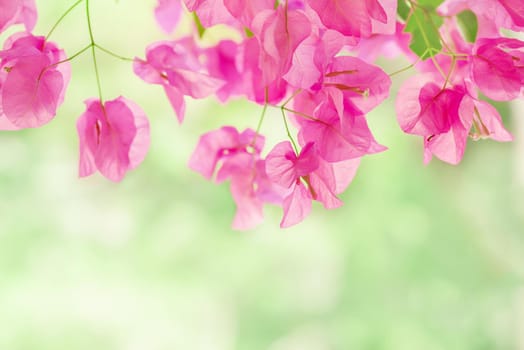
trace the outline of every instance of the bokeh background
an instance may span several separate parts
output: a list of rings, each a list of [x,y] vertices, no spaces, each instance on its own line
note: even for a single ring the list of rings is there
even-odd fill
[[[91,56],[87,53],[72,61],[73,76],[64,105],[51,123],[39,129],[0,133],[0,350],[259,350],[441,350],[524,350],[524,139],[522,105],[498,106],[517,141],[505,145],[489,141],[470,142],[462,165],[454,167],[435,160],[428,166],[423,166],[421,140],[402,134],[395,119],[391,100],[369,115],[369,123],[379,142],[391,148],[385,153],[365,158],[354,182],[342,196],[346,206],[331,212],[316,206],[306,221],[288,230],[279,230],[280,209],[268,207],[265,224],[250,232],[233,232],[230,227],[235,208],[226,185],[216,186],[193,173],[185,166],[200,134],[224,124],[255,128],[261,108],[238,100],[224,107],[213,100],[189,103],[185,124],[179,126],[160,87],[146,85],[131,73],[131,65],[99,53],[104,95],[110,99],[123,95],[139,103],[151,120],[152,145],[145,162],[117,185],[98,175],[83,179],[77,178],[77,152],[76,119],[84,110],[83,100],[97,95]],[[165,38],[153,21],[154,0],[91,1],[96,42],[125,56],[143,56],[146,44]],[[89,43],[83,5],[69,15],[51,37],[71,55]],[[35,32],[45,35],[58,17],[73,1],[38,0],[40,18]],[[284,136],[280,116],[271,112],[261,130],[269,134],[269,146]],[[389,73],[407,64],[403,61],[380,62]],[[205,34],[208,41],[216,40],[225,34],[221,29]],[[409,73],[394,77],[394,92]]]

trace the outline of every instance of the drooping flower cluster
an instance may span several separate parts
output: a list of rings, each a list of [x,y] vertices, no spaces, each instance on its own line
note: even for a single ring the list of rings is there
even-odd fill
[[[0,0],[0,33],[12,25],[20,23],[24,24],[26,31],[15,33],[6,40],[0,55],[0,130],[14,130],[39,127],[51,121],[57,113],[58,107],[62,104],[71,73],[70,63],[63,50],[43,36],[35,36],[29,32],[35,27],[37,16],[34,0]],[[87,109],[77,122],[80,145],[79,173],[81,177],[91,175],[97,169],[110,180],[120,181],[128,170],[132,169],[142,162],[149,146],[149,124],[145,115],[136,104],[122,97],[111,101],[103,102],[93,99],[86,101]],[[93,40],[90,45],[78,54],[96,46]],[[79,0],[70,10],[81,2]],[[87,12],[89,5],[86,0]]]
[[[263,206],[268,203],[283,207],[282,228],[301,222],[310,213],[313,199],[330,209],[343,205],[338,195],[346,189],[355,175],[362,157],[387,150],[374,137],[365,116],[390,96],[391,76],[373,62],[377,57],[404,54],[412,63],[414,75],[404,81],[396,98],[396,113],[401,130],[422,137],[425,163],[434,156],[453,165],[461,162],[468,139],[490,138],[499,141],[510,141],[513,137],[504,127],[501,116],[488,100],[507,101],[524,97],[524,41],[501,35],[500,28],[516,32],[524,32],[524,6],[521,0],[287,0],[157,0],[154,15],[161,29],[171,35],[182,17],[191,13],[195,26],[193,34],[149,44],[143,58],[132,59],[134,73],[147,83],[161,86],[180,124],[185,120],[187,98],[199,99],[214,95],[224,104],[234,98],[244,98],[261,106],[262,114],[256,130],[248,129],[242,132],[231,126],[225,126],[202,135],[189,161],[189,167],[206,178],[221,183],[228,180],[237,209],[233,223],[235,229],[249,229],[263,222]],[[64,52],[47,39],[24,32],[14,35],[6,41],[0,55],[0,129],[9,130],[41,126],[52,119],[62,101],[69,78],[69,64]],[[135,103],[122,97],[103,102],[97,71],[99,98],[86,101],[87,108],[76,123],[80,144],[80,176],[90,175],[97,170],[110,180],[119,181],[145,158],[149,144],[149,123],[144,113]],[[0,0],[0,32],[12,24],[24,24],[27,31],[31,31],[37,18],[33,0]],[[261,133],[268,122],[265,117],[267,108],[277,108],[282,114],[281,124],[289,139],[264,150],[265,138]],[[219,24],[228,26],[237,33],[210,46],[201,45],[200,38],[208,28]],[[95,60],[95,50],[101,47],[94,42],[89,21],[89,0],[78,0],[73,7],[85,1],[91,43],[72,58],[90,49]]]
[[[524,7],[516,8],[517,2],[502,0],[478,5],[482,2],[454,1],[450,0],[441,5],[438,10],[444,15],[451,15],[468,8],[476,12],[483,10],[479,18],[485,26],[478,32],[491,36],[477,38],[475,43],[469,43],[459,29],[456,19],[447,20],[440,29],[441,36],[445,39],[448,47],[431,59],[418,65],[422,74],[416,75],[404,82],[398,94],[396,102],[397,117],[402,130],[407,133],[422,136],[424,140],[424,162],[429,162],[433,155],[446,162],[457,165],[463,157],[468,137],[475,139],[488,138],[503,142],[512,140],[511,134],[504,128],[500,114],[490,103],[479,98],[479,92],[494,101],[509,101],[523,96],[524,76],[524,41],[501,37],[497,30],[489,29],[504,27],[517,30],[519,21],[513,21],[511,15],[503,8],[512,9],[524,16]],[[487,14],[492,9],[491,15]]]

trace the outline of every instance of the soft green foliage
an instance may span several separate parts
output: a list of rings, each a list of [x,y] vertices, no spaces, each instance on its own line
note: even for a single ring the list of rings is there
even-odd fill
[[[408,16],[410,9],[407,2],[402,0],[399,0],[397,6],[397,13],[401,19],[405,21],[408,17]]]
[[[435,13],[433,9],[426,9],[417,5],[412,10],[407,20],[405,31],[412,34],[412,39],[410,45],[410,49],[416,54],[423,59],[431,57],[439,53],[442,47],[438,30],[443,22],[442,18]]]
[[[470,10],[467,10],[462,12],[457,16],[460,27],[464,33],[466,40],[473,43],[476,39],[478,30],[478,23],[476,15]]]
[[[417,3],[420,6],[425,8],[433,10],[437,8],[444,0],[417,0],[413,2]],[[405,1],[407,0],[399,0],[399,2]],[[408,0],[410,1],[412,0]]]
[[[193,12],[193,17],[195,25],[196,26],[199,37],[202,38],[206,30],[204,26],[202,24],[200,20],[200,19],[196,13],[197,12]]]

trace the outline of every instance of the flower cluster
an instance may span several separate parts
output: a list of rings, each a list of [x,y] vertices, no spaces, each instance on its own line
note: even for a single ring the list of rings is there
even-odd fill
[[[39,127],[49,122],[56,116],[58,108],[63,102],[71,74],[70,60],[89,49],[93,49],[93,57],[96,61],[94,50],[96,46],[92,36],[89,15],[89,2],[86,0],[86,9],[91,38],[90,44],[80,52],[68,58],[63,50],[48,39],[53,30],[46,36],[36,36],[31,33],[35,25],[37,14],[34,0],[1,0],[0,5],[0,33],[12,24],[23,23],[26,31],[16,33],[7,38],[0,53],[0,130],[14,130]],[[103,101],[99,84],[99,98],[86,101],[87,109],[78,120],[77,125],[80,147],[79,176],[87,176],[98,170],[107,178],[114,181],[120,181],[128,170],[135,168],[144,158],[149,146],[149,124],[145,115],[136,104],[122,97],[109,101]],[[79,0],[70,9],[75,7],[83,1]]]
[[[158,0],[153,13],[160,27],[171,36],[182,17],[192,12],[195,26],[192,34],[150,44],[143,58],[132,59],[134,73],[147,83],[162,86],[180,124],[186,116],[186,98],[199,99],[214,95],[224,104],[234,98],[243,98],[261,106],[262,114],[256,128],[240,132],[232,126],[225,126],[202,135],[189,161],[189,167],[206,178],[221,183],[228,180],[237,209],[233,224],[235,229],[250,229],[263,221],[263,207],[267,203],[283,207],[282,228],[300,223],[309,213],[314,199],[330,210],[343,204],[338,197],[353,180],[362,157],[387,150],[374,138],[365,116],[390,96],[391,76],[373,62],[377,57],[403,54],[412,64],[401,71],[413,70],[414,74],[402,84],[396,100],[396,116],[404,133],[422,136],[425,163],[434,156],[453,165],[461,162],[468,138],[489,138],[499,141],[510,141],[513,137],[503,126],[501,116],[488,100],[507,101],[524,97],[524,42],[501,34],[501,28],[515,32],[524,32],[524,7],[521,0],[280,0]],[[0,129],[12,130],[43,125],[54,117],[69,80],[69,60],[91,49],[96,70],[96,48],[113,54],[95,43],[91,30],[88,0],[78,0],[73,7],[85,1],[91,44],[67,60],[63,51],[45,37],[34,36],[28,32],[16,34],[6,41],[0,55]],[[149,145],[149,123],[139,107],[123,97],[104,102],[98,80],[99,99],[88,99],[86,111],[77,122],[80,145],[80,176],[87,176],[98,170],[110,180],[119,181],[144,159]],[[12,24],[23,23],[29,32],[34,26],[36,11],[32,0],[0,0],[0,31]],[[288,139],[264,150],[265,139],[261,132],[267,108],[279,109]],[[237,34],[210,46],[203,46],[200,39],[208,28],[221,24],[230,27]]]

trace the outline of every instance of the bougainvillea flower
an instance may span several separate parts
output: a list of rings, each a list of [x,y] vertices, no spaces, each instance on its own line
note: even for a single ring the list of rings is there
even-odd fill
[[[189,162],[189,167],[209,180],[215,175],[216,182],[231,181],[231,190],[237,209],[233,223],[233,229],[249,229],[259,224],[263,218],[263,206],[265,202],[277,203],[281,200],[279,196],[273,189],[272,183],[268,180],[265,170],[264,161],[260,159],[260,153],[264,144],[264,136],[256,134],[253,130],[247,129],[240,134],[234,127],[225,126],[217,130],[211,131],[201,136]]]
[[[388,97],[391,84],[391,79],[382,69],[374,65],[365,62],[358,58],[347,56],[339,56],[334,58],[329,67],[324,73],[323,83],[322,87],[331,87],[335,88],[341,92],[345,100],[349,100],[363,113],[369,112]]]
[[[368,37],[373,34],[392,34],[395,32],[396,14],[396,1],[392,0],[307,0],[308,5],[317,13],[320,19],[325,26],[330,29],[336,30],[345,35],[358,38],[363,37]]]
[[[259,63],[262,56],[261,51],[260,44],[254,36],[242,42],[240,56],[242,61],[245,91],[247,98],[260,104],[269,103],[277,104],[286,94],[288,85],[284,79],[276,79],[268,84],[262,84],[264,73]]]
[[[521,90],[524,86],[524,42],[516,39],[498,38],[493,39],[479,39],[475,45],[471,59],[471,75],[475,83],[484,94],[493,100],[504,101],[512,100],[521,95]]]
[[[266,157],[266,170],[268,178],[277,185],[286,190],[282,204],[284,213],[280,226],[284,228],[294,225],[302,221],[310,212],[313,200],[321,202],[327,210],[339,207],[343,204],[336,196],[338,183],[332,166],[318,155],[314,143],[307,143],[302,149],[298,157],[289,141],[283,141],[275,146]]]
[[[225,24],[236,27],[240,29],[244,28],[251,28],[251,23],[254,17],[261,11],[273,8],[275,2],[272,0],[259,0],[255,1],[235,0],[183,0],[187,8],[191,12],[195,12],[204,27],[209,27],[218,24]]]
[[[518,31],[524,29],[524,6],[522,0],[492,0],[488,1],[468,0],[445,0],[438,8],[438,13],[444,16],[454,16],[465,10],[471,10],[477,16],[478,22],[478,37],[495,37],[499,36],[500,28],[504,28]]]
[[[281,204],[282,199],[279,193],[275,190],[275,186],[269,179],[265,170],[265,160],[258,159],[247,153],[239,153],[222,165],[221,172],[227,173],[230,180],[230,190],[237,209],[232,224],[232,228],[240,230],[246,230],[251,229],[263,222],[263,207],[265,203]]]
[[[364,155],[378,153],[386,150],[387,148],[377,143],[368,126],[364,115],[354,107],[347,103],[341,114],[338,110],[330,98],[320,104],[315,110],[311,118],[297,117],[297,121],[299,124],[299,137],[302,143],[315,143],[318,152],[322,158],[329,162],[338,162],[350,159],[360,158]]]
[[[329,64],[336,55],[344,46],[347,42],[346,38],[338,32],[333,30],[327,30],[317,34],[313,34],[303,41],[296,48],[293,55],[291,66],[283,78],[295,87],[316,91],[319,89],[322,82],[324,72],[328,69]]]
[[[490,138],[500,142],[511,141],[512,137],[505,129],[500,116],[496,109],[487,102],[481,101],[471,94],[471,90],[462,85],[456,85],[443,88],[443,84],[439,85],[433,82],[438,80],[434,75],[427,74],[407,80],[401,88],[397,100],[397,116],[399,124],[404,132],[424,136],[424,162],[428,163],[434,154],[440,159],[451,164],[458,164],[463,157],[468,137],[475,139],[484,138]]]
[[[524,3],[520,0],[498,0],[501,5],[502,5],[509,15],[515,24],[520,27],[524,27]]]
[[[127,171],[134,169],[143,161],[148,150],[150,142],[149,123],[145,114],[135,103],[122,97],[102,103],[97,99],[86,100],[86,110],[79,118],[77,122],[77,129],[80,143],[79,176],[83,177],[91,175],[97,170],[108,179],[117,182],[123,179]]]
[[[202,135],[189,161],[189,167],[209,180],[211,180],[220,161],[222,167],[226,165],[230,158],[240,153],[251,154],[258,158],[264,145],[264,137],[256,134],[253,130],[247,129],[240,134],[236,128],[229,126],[224,126],[222,128],[208,132]],[[231,175],[227,170],[219,170],[219,174],[217,174],[217,181],[222,182]]]
[[[56,45],[50,42],[46,42],[44,37],[36,37],[26,33],[18,33],[6,40],[4,50],[0,51],[0,101],[1,107],[0,119],[8,119],[3,124],[13,126],[5,129],[18,129],[39,127],[50,121],[56,114],[57,108],[63,101],[67,84],[70,78],[70,67],[68,62],[56,64],[66,58],[63,50],[58,49]]]
[[[292,86],[313,92],[321,92],[338,100],[341,97],[357,107],[363,113],[367,113],[388,97],[391,84],[391,79],[383,70],[358,58],[350,56],[336,56],[342,48],[346,42],[340,33],[329,30],[319,36],[312,35],[298,46],[293,56],[292,65],[284,77]]]
[[[501,117],[497,109],[487,102],[485,101],[481,101],[466,95],[461,102],[459,110],[459,116],[466,126],[471,125],[474,129],[468,134],[474,139],[481,139],[490,138],[499,142],[508,142],[513,140],[513,136],[504,128]]]
[[[223,80],[225,83],[221,88],[216,91],[216,96],[223,102],[227,101],[231,96],[235,95],[248,94],[246,91],[245,76],[243,69],[243,65],[240,59],[241,46],[230,40],[222,40],[215,46],[205,49],[205,53],[206,59],[205,63],[210,76]]]
[[[487,102],[477,100],[468,95],[464,95],[457,110],[453,109],[449,110],[450,127],[449,131],[441,134],[431,135],[424,138],[424,162],[428,163],[431,159],[433,155],[446,162],[456,165],[462,160],[466,146],[468,136],[476,140],[483,138],[490,138],[496,141],[503,142],[512,141],[512,136],[503,126],[501,117],[496,109]]]
[[[428,74],[413,77],[404,82],[399,91],[397,96],[396,105],[397,119],[402,130],[407,133],[423,136],[439,134],[447,132],[450,128],[450,123],[449,112],[453,104],[456,111],[463,94],[459,94],[451,89],[442,89],[442,84],[439,85],[433,81],[438,81],[435,76]]]
[[[14,24],[23,23],[27,32],[32,31],[36,23],[37,17],[37,12],[34,0],[0,0],[0,34],[8,27]]]
[[[224,84],[223,80],[217,79],[210,76],[201,62],[200,63],[201,50],[196,47],[192,38],[187,38],[176,41],[170,42],[165,41],[152,44],[146,50],[146,60],[135,59],[133,67],[136,74],[145,81],[149,83],[162,85],[169,100],[178,118],[179,122],[183,122],[185,111],[185,105],[184,96],[189,96],[195,98],[204,98],[214,93]]]
[[[255,36],[260,41],[260,54],[259,65],[263,73],[263,84],[268,85],[276,79],[280,79],[290,68],[292,57],[298,45],[308,37],[311,32],[311,26],[310,21],[306,15],[300,10],[291,10],[280,6],[275,10],[265,10],[256,15],[252,23],[252,30]]]
[[[274,9],[275,0],[259,0],[255,1],[237,0],[223,0],[224,5],[232,16],[243,26],[248,28],[252,28],[252,22],[256,15],[265,10]]]
[[[405,24],[397,22],[395,32],[392,34],[375,34],[368,38],[362,38],[354,48],[353,50],[357,56],[367,62],[375,62],[377,58],[381,55],[389,59],[391,59],[399,56],[404,52],[409,52],[409,46],[411,39],[411,35],[404,31]]]
[[[180,0],[158,0],[158,3],[154,11],[155,17],[157,22],[162,29],[168,34],[172,33],[179,21],[182,10]]]
[[[200,21],[204,27],[210,27],[217,24],[227,24],[231,25],[236,22],[233,16],[232,16],[224,5],[224,0],[183,0],[184,3],[189,11],[196,13]]]

